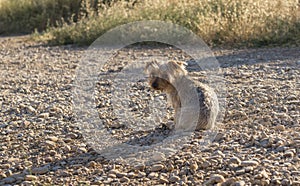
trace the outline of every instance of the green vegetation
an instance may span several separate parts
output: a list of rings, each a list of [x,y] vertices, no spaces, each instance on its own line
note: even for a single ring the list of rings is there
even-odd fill
[[[84,44],[89,44],[108,30],[118,25],[140,20],[156,20],[169,21],[186,27],[197,34],[211,46],[218,46],[222,45],[227,46],[263,46],[267,45],[296,44],[300,44],[300,8],[297,0],[200,0],[174,0],[170,1],[160,0],[137,0],[133,1],[115,0],[110,1],[90,0],[3,0],[2,5],[0,5],[0,33],[5,31],[10,32],[23,32],[33,31],[36,27],[38,31],[44,31],[40,34],[37,34],[39,39],[43,39],[55,44],[67,44],[71,43]]]

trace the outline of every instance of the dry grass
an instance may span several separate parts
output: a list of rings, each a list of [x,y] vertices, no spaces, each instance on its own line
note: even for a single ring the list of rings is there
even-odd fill
[[[77,20],[77,15],[79,11],[80,7],[80,0],[0,0],[0,34],[22,34],[31,33],[35,30],[42,31],[49,27],[57,26],[61,24],[62,22],[69,23]]]
[[[279,0],[275,1],[271,0],[203,0],[199,1],[193,0],[174,0],[170,1],[158,0],[142,0],[128,1],[120,0],[111,1],[110,6],[104,4],[98,0],[82,0],[80,8],[76,15],[79,21],[64,21],[64,24],[54,25],[60,27],[49,27],[39,38],[46,39],[55,44],[66,44],[70,43],[89,44],[108,30],[118,25],[140,20],[156,20],[169,21],[186,27],[191,30],[205,40],[211,46],[219,45],[232,46],[258,46],[274,44],[279,45],[288,43],[296,44],[300,44],[300,10],[298,0]],[[42,0],[46,2],[51,0]]]
[[[121,24],[139,20],[159,20],[170,21],[186,27],[200,36],[210,45],[261,45],[291,43],[299,43],[300,33],[300,29],[299,8],[297,4],[297,0],[280,0],[276,1],[270,0],[211,0],[196,1],[192,0],[187,1],[177,0],[170,1],[158,0],[144,0],[146,1],[134,3],[121,1],[115,3],[110,7],[102,8],[99,13],[93,14],[89,14],[88,18],[82,20],[78,23],[55,29],[48,30],[48,36],[56,43],[62,44],[67,43],[78,43],[89,44],[102,34],[109,29]]]

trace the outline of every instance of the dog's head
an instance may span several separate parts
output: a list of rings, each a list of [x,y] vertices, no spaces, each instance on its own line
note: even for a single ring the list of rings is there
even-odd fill
[[[176,79],[182,76],[187,74],[187,72],[185,69],[186,62],[172,61],[161,63],[156,62],[158,61],[153,61],[148,63],[147,64],[145,68],[145,72],[149,77],[149,83],[152,88],[156,90],[160,90],[166,92],[172,88],[173,88],[173,84]]]

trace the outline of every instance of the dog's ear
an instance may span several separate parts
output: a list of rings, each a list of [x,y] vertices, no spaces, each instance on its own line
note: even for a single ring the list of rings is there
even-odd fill
[[[173,61],[169,61],[170,65],[176,65],[182,67],[180,68],[185,68],[187,65],[187,63],[183,61],[177,61],[171,60]]]
[[[149,69],[150,68],[158,68],[158,62],[156,60],[152,60],[154,61],[148,62],[146,63],[145,70],[143,71],[147,72]]]
[[[180,66],[184,68],[187,66],[187,63],[183,61],[176,61],[176,63]]]
[[[185,74],[188,72],[185,70],[185,66],[188,64],[186,62],[180,61],[169,61],[168,64],[169,68],[170,66],[171,68],[175,73],[175,71],[181,73]]]

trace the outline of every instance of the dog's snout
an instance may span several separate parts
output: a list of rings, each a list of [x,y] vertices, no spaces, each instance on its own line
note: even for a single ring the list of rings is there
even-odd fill
[[[157,81],[154,81],[151,86],[154,88],[158,88],[158,84]]]

